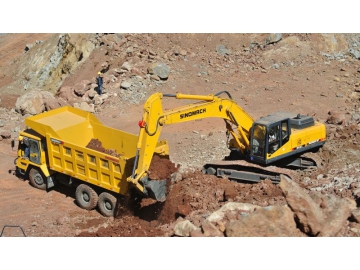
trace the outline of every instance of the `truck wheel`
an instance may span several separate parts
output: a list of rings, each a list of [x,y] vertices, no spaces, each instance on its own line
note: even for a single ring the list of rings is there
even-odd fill
[[[117,204],[117,199],[112,195],[106,192],[104,192],[99,195],[99,199],[98,204],[99,210],[101,214],[107,217],[113,217],[115,212],[116,202]]]
[[[33,186],[39,189],[44,190],[46,189],[46,185],[45,178],[41,172],[37,169],[36,168],[32,168],[29,173],[29,180],[32,186]]]
[[[205,170],[206,172],[206,174],[213,175],[217,174],[215,173],[217,172],[215,168],[211,167],[210,167]]]
[[[75,194],[76,200],[77,202],[80,207],[87,210],[91,210],[95,208],[98,202],[98,196],[96,192],[89,186],[85,184],[80,184],[76,189]]]

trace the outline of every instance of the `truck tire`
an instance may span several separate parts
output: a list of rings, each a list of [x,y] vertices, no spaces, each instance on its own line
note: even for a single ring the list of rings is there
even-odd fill
[[[215,175],[217,171],[216,170],[216,169],[212,167],[207,167],[209,168],[206,168],[204,172],[205,172],[205,174],[211,175]]]
[[[96,192],[89,186],[85,184],[80,184],[76,189],[75,193],[76,201],[80,207],[87,210],[91,210],[95,208],[98,202],[98,196]]]
[[[114,217],[117,200],[114,196],[106,192],[104,192],[99,195],[98,206],[99,210],[101,214],[107,217]]]
[[[46,190],[46,185],[45,176],[43,175],[41,171],[40,171],[36,168],[31,168],[30,172],[29,173],[29,180],[32,186],[34,186],[34,187],[42,190]]]

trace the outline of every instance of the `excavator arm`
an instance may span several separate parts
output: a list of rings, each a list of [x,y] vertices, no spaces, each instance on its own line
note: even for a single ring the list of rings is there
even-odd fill
[[[227,130],[233,137],[237,148],[242,152],[249,151],[250,147],[249,139],[250,129],[254,121],[245,111],[232,100],[231,96],[228,92],[224,91],[214,95],[191,95],[176,93],[178,94],[169,94],[155,93],[149,97],[144,106],[143,119],[139,122],[140,130],[134,166],[132,174],[127,180],[132,183],[140,190],[146,194],[150,191],[155,199],[161,201],[165,201],[165,181],[152,181],[148,179],[148,171],[163,125],[174,124],[208,118],[221,118],[225,120]],[[198,102],[183,106],[173,109],[164,111],[162,104],[164,97],[193,100]],[[228,98],[219,98],[222,93],[228,94]],[[236,125],[236,131],[233,130],[232,125]]]

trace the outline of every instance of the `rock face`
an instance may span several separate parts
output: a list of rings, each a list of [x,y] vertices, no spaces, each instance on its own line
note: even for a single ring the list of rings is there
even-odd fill
[[[20,84],[16,81],[7,87],[11,92],[11,89],[20,88],[25,90],[39,88],[55,94],[58,89],[64,80],[79,64],[83,60],[87,59],[90,54],[97,46],[96,39],[91,37],[95,36],[95,34],[55,34],[48,37],[48,39],[43,42],[33,45],[24,55],[21,63],[18,68],[20,76],[25,78],[25,84]],[[15,66],[19,64],[16,62]]]

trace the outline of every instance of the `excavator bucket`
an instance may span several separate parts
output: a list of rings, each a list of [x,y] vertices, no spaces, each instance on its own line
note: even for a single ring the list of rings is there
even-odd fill
[[[161,202],[164,202],[166,198],[166,180],[148,180],[144,186],[148,192],[149,197]]]

